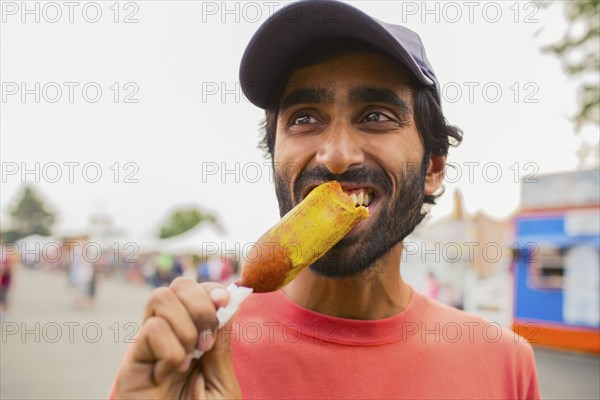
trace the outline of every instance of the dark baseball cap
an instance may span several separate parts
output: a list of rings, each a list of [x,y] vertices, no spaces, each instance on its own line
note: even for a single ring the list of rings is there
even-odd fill
[[[276,80],[281,78],[283,72],[297,52],[306,47],[323,39],[348,38],[360,40],[392,56],[406,66],[422,84],[434,87],[438,102],[441,106],[439,82],[426,56],[423,44],[419,36],[408,28],[383,22],[373,18],[354,7],[342,2],[329,0],[306,0],[290,4],[280,9],[261,25],[250,41],[242,57],[240,68],[240,83],[245,96],[255,105],[264,109],[269,107],[273,88],[279,84]]]

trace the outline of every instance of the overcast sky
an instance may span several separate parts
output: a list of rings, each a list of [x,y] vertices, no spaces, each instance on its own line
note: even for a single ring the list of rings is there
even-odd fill
[[[278,210],[269,169],[257,145],[262,112],[244,99],[237,84],[239,60],[250,37],[274,9],[280,9],[284,2],[226,2],[201,2],[187,1],[77,2],[73,4],[33,2],[2,2],[0,79],[2,83],[1,132],[2,189],[0,195],[3,228],[10,207],[24,181],[32,182],[59,214],[58,231],[70,231],[85,228],[92,213],[110,213],[117,225],[140,237],[156,230],[173,206],[195,205],[217,213],[233,240],[251,242],[278,220]],[[465,130],[463,145],[451,150],[449,159],[458,169],[449,172],[446,194],[432,212],[435,219],[448,214],[452,207],[452,192],[460,187],[468,212],[482,210],[495,217],[507,217],[519,207],[519,178],[576,168],[578,141],[568,117],[575,112],[575,84],[563,74],[558,59],[540,52],[541,45],[558,39],[566,28],[559,3],[542,11],[532,2],[450,2],[411,2],[371,1],[351,3],[380,20],[403,24],[418,32],[425,44],[429,58],[441,82],[447,119]],[[23,167],[33,171],[40,162],[37,173],[23,174]]]

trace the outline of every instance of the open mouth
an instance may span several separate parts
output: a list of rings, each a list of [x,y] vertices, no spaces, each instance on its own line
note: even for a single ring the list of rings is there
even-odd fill
[[[343,191],[351,198],[355,205],[356,208],[362,206],[367,208],[371,211],[373,208],[379,197],[378,192],[374,188],[370,187],[360,186],[353,184],[347,184],[340,182]],[[317,185],[310,185],[304,192],[302,198],[304,199]]]
[[[370,188],[357,188],[351,189],[343,188],[344,192],[349,195],[355,204],[355,207],[363,206],[368,208],[375,199],[376,196],[374,190]]]
[[[379,198],[376,191],[372,188],[368,187],[357,187],[349,188],[342,184],[343,191],[351,198],[355,205],[355,207],[366,207],[371,215],[373,219],[373,213],[375,213]],[[358,223],[346,236],[349,237],[354,235],[368,223],[369,218]]]

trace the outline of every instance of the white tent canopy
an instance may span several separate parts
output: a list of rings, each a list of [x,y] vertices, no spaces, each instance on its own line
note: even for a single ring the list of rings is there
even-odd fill
[[[33,234],[16,241],[17,246],[21,249],[27,250],[30,249],[41,248],[49,244],[57,243],[57,241],[54,237],[50,236],[42,236],[37,234]]]
[[[217,231],[215,228],[209,225],[201,224],[185,232],[176,236],[160,240],[157,245],[157,250],[167,253],[178,255],[179,254],[212,254],[233,253],[236,247],[232,240],[226,235]]]
[[[59,254],[62,241],[50,236],[47,237],[36,234],[32,234],[15,242],[16,249],[11,249],[11,251],[17,250],[20,254],[20,261],[24,264],[30,265],[39,263],[47,258],[55,259]]]
[[[140,254],[154,251],[158,249],[158,244],[161,240],[149,235],[142,235],[134,236],[124,233],[119,234],[100,237],[93,236],[90,240],[99,244],[104,249],[109,249],[113,251],[118,248],[121,251],[131,254]]]

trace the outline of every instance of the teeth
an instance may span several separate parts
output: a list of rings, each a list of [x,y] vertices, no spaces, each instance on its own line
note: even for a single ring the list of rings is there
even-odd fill
[[[349,194],[356,207],[361,206],[365,206],[365,207],[369,206],[371,202],[373,197],[373,193],[369,190],[362,190],[354,192],[353,192]]]

